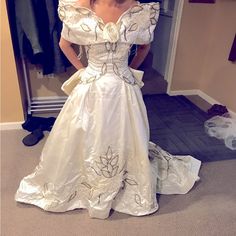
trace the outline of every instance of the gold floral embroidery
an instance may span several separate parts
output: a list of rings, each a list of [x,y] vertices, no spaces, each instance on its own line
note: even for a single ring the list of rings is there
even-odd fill
[[[138,6],[134,6],[130,11],[131,14],[137,13],[143,10],[143,7],[139,5]]]
[[[106,178],[111,178],[115,176],[116,176],[117,172],[119,168],[118,162],[119,160],[119,156],[118,154],[114,154],[110,146],[109,146],[107,151],[105,155],[100,156],[100,161],[98,162],[96,162],[97,170],[94,168],[92,169],[96,170],[96,173],[101,176],[101,175]]]
[[[90,32],[91,30],[91,29],[87,24],[83,23],[82,25],[81,23],[81,28],[86,32]]]
[[[89,16],[91,13],[92,12],[88,9],[82,7],[78,7],[75,9],[77,13],[78,12],[80,14],[84,15],[85,16]]]
[[[105,75],[107,72],[107,64],[105,63],[103,63],[101,70],[101,75]]]
[[[130,32],[135,31],[138,29],[138,24],[137,23],[133,23],[129,28],[128,31],[132,31]]]
[[[143,205],[142,206],[142,201],[140,195],[136,194],[135,194],[134,198],[135,196],[135,201],[138,205],[142,207]]]
[[[68,200],[68,202],[69,202],[75,198],[77,194],[77,191],[76,191],[72,194],[71,194]]]

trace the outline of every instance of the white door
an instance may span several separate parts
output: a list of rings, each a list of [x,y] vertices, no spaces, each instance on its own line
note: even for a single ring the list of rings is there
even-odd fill
[[[157,25],[157,29],[155,31],[154,40],[151,46],[151,50],[153,54],[153,62],[152,67],[159,72],[168,83],[168,88],[170,85],[172,74],[176,48],[179,29],[180,21],[182,13],[183,4],[184,0],[165,0],[161,2],[161,7],[159,21]]]

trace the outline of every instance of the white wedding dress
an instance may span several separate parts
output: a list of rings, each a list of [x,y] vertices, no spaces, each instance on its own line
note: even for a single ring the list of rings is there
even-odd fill
[[[198,174],[201,162],[190,156],[172,156],[154,143],[149,142],[149,127],[146,110],[140,89],[142,83],[128,65],[128,55],[132,44],[149,44],[153,39],[153,34],[159,15],[159,3],[139,3],[124,12],[116,23],[105,23],[90,9],[76,5],[75,0],[60,0],[58,11],[63,24],[62,37],[71,42],[80,45],[84,45],[89,65],[80,73],[77,83],[71,92],[57,119],[42,151],[39,164],[33,172],[22,179],[15,196],[16,201],[35,205],[47,211],[56,212],[63,212],[79,208],[87,209],[91,217],[100,218],[108,218],[111,207],[116,211],[138,216],[145,215],[155,212],[158,208],[156,193],[167,194],[184,194],[188,192],[199,178]]]

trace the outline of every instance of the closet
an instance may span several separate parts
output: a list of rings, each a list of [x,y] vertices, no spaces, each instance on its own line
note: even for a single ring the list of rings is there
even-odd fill
[[[61,28],[62,26],[57,14],[58,0],[6,0],[15,57],[21,91],[21,95],[24,102],[25,113],[29,114],[36,113],[44,113],[59,112],[67,98],[60,88],[62,84],[75,70],[70,64],[61,51],[58,44]]]

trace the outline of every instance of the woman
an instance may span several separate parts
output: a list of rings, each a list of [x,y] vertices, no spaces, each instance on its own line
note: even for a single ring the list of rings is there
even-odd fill
[[[142,72],[135,69],[141,64],[148,52],[159,15],[159,3],[141,3],[131,0],[120,2],[116,0],[77,1],[73,0],[60,0],[58,12],[63,24],[63,29],[61,35],[60,46],[65,54],[78,71],[67,81],[63,84],[62,88],[69,96],[54,125],[41,154],[40,162],[32,174],[25,177],[21,182],[15,197],[16,201],[33,204],[48,211],[62,212],[80,208],[88,209],[90,216],[103,219],[108,217],[111,208],[117,211],[137,216],[146,215],[155,212],[158,208],[156,193],[171,194],[183,194],[188,192],[199,178],[198,173],[201,162],[190,156],[172,156],[153,143],[149,142],[149,128],[145,106],[140,89]],[[72,43],[84,46],[88,60],[88,66],[84,67],[71,46]],[[140,45],[134,58],[128,67],[128,60],[129,50],[134,43]]]

